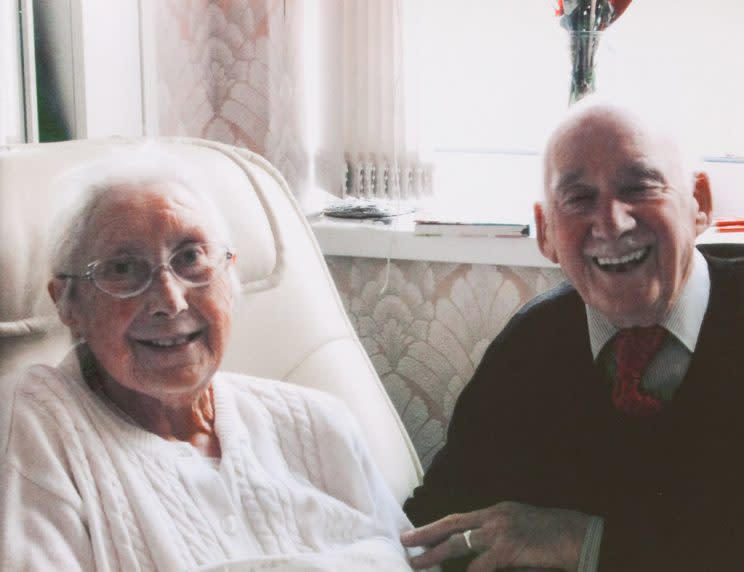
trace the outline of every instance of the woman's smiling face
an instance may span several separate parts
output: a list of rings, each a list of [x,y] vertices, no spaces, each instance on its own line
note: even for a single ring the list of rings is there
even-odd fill
[[[220,365],[230,333],[233,300],[229,274],[223,271],[206,286],[194,287],[183,284],[164,267],[155,272],[151,285],[142,294],[121,300],[99,290],[89,281],[79,280],[66,322],[72,331],[84,339],[106,375],[122,386],[170,404],[187,404],[205,388]],[[116,188],[106,195],[92,212],[81,243],[87,246],[78,259],[83,268],[89,262],[123,254],[143,256],[156,265],[167,261],[173,251],[185,245],[218,240],[196,199],[177,183],[163,182]]]

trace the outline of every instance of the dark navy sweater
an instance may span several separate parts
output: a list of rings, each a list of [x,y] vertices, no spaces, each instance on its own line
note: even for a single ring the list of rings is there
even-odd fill
[[[403,507],[416,526],[452,513],[469,511],[509,500],[540,506],[573,509],[606,519],[600,552],[600,571],[744,570],[744,376],[739,368],[744,362],[744,263],[710,259],[711,295],[697,345],[683,382],[662,413],[650,418],[632,418],[615,411],[610,400],[610,382],[594,362],[590,348],[584,304],[574,289],[566,285],[540,296],[522,309],[489,347],[474,376],[458,400],[448,432],[447,443],[434,460],[423,482]],[[451,563],[448,569],[464,569],[466,560]]]

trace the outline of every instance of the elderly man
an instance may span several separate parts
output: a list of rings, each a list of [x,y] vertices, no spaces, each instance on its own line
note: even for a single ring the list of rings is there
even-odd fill
[[[430,550],[413,561],[415,568],[446,560],[445,569],[490,570],[499,569],[543,569],[621,571],[738,570],[741,561],[744,467],[739,455],[744,418],[739,411],[744,389],[738,370],[741,362],[744,270],[735,262],[705,258],[694,247],[695,238],[710,224],[711,196],[707,175],[688,171],[680,149],[671,138],[650,129],[624,109],[596,102],[571,113],[552,135],[546,149],[544,170],[545,200],[535,207],[539,247],[544,255],[561,266],[570,283],[537,298],[518,313],[491,345],[455,408],[446,443],[405,509],[418,529],[403,534],[404,545],[426,545]]]

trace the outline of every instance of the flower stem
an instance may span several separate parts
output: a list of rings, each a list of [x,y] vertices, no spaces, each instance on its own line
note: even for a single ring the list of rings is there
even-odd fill
[[[591,0],[590,10],[590,14],[589,31],[594,31],[595,29],[596,11],[596,0]]]

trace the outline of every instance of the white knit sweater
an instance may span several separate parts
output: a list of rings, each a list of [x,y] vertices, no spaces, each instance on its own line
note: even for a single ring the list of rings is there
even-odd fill
[[[166,441],[127,422],[85,385],[73,352],[56,368],[36,366],[26,371],[17,385],[12,412],[10,437],[0,476],[0,549],[4,570],[148,570],[181,571],[231,564],[230,570],[409,570],[397,535],[410,525],[374,466],[354,420],[341,402],[320,392],[283,383],[221,373],[214,378],[215,426],[223,454],[220,460],[205,459],[188,443]]]

